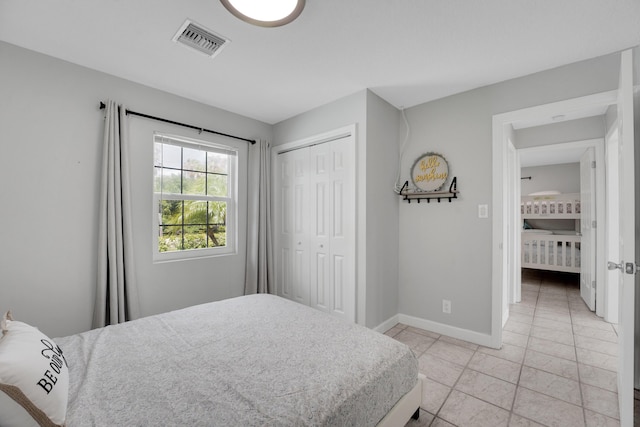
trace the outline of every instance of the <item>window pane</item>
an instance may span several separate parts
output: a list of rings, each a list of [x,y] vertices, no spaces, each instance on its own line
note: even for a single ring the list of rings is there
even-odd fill
[[[218,225],[226,225],[227,203],[219,201],[209,202],[209,224]]]
[[[158,228],[160,229],[158,240],[159,251],[162,252],[178,251],[183,249],[182,238],[182,226],[162,226]]]
[[[222,225],[213,225],[208,227],[208,231],[207,233],[209,240],[209,247],[221,247],[226,246],[226,226]]]
[[[208,174],[207,181],[207,195],[215,196],[228,197],[228,176],[224,175]]]
[[[167,144],[162,144],[163,148],[162,155],[162,165],[165,167],[170,168],[181,169],[181,147]]]
[[[170,200],[161,200],[160,203],[161,225],[182,225],[182,201]]]
[[[162,191],[162,169],[155,166],[154,171],[154,193],[158,193]]]
[[[225,154],[209,152],[207,152],[207,171],[214,173],[228,174],[229,168],[229,156]]]
[[[193,172],[183,171],[183,189],[182,193],[192,195],[205,195],[206,183],[206,173],[200,172]]]
[[[161,192],[168,193],[181,194],[181,172],[178,170],[166,169],[162,169],[162,187]]]
[[[201,201],[184,201],[184,213],[183,220],[185,225],[196,225],[194,224],[207,225],[207,202]]]
[[[162,166],[162,158],[163,144],[159,143],[154,143],[154,166]]]
[[[206,226],[185,226],[184,229],[185,230],[184,237],[184,250],[193,249],[201,249],[207,247],[207,243]]]
[[[206,152],[200,150],[187,148],[183,148],[183,169],[188,170],[205,172],[206,158]]]

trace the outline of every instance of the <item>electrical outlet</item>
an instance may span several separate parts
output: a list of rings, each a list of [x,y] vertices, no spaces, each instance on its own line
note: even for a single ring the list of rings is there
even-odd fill
[[[451,312],[451,301],[449,300],[444,300],[443,298],[442,303],[442,309],[443,313],[450,314]]]

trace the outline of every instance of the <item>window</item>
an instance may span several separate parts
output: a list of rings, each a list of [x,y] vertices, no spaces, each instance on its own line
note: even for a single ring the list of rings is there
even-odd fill
[[[231,253],[235,250],[236,173],[237,163],[237,152],[234,148],[212,143],[156,133],[154,137],[154,260],[165,260],[180,259]]]

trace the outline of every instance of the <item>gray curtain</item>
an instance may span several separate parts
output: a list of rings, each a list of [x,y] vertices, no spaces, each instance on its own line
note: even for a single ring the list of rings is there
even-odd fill
[[[245,281],[245,294],[266,293],[275,293],[275,286],[273,276],[273,257],[272,246],[270,185],[271,181],[270,154],[271,156],[270,142],[259,140],[249,148],[248,204],[247,255]]]
[[[119,323],[139,317],[139,309],[133,255],[131,218],[130,175],[126,108],[110,100],[106,107],[103,144],[102,175],[101,179],[98,233],[98,273],[93,328]]]

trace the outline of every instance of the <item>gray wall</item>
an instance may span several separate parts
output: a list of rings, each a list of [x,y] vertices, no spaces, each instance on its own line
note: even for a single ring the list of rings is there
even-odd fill
[[[481,88],[417,106],[406,110],[412,129],[410,142],[403,160],[403,180],[408,179],[410,165],[420,155],[428,151],[442,153],[451,165],[451,173],[458,178],[459,199],[451,203],[409,204],[404,202],[400,204],[399,312],[404,314],[486,334],[491,333],[491,292],[492,238],[491,219],[477,218],[478,204],[489,204],[491,216],[492,184],[492,115],[605,91],[616,89],[620,56],[616,54],[597,58]],[[442,314],[442,299],[452,300],[452,314]]]
[[[103,114],[98,109],[99,101],[111,98],[126,104],[130,109],[247,137],[271,138],[272,129],[269,125],[53,58],[0,42],[0,127],[2,131],[0,167],[4,183],[1,190],[0,229],[0,310],[11,309],[17,319],[39,326],[45,333],[55,336],[65,335],[87,330],[91,327],[95,287],[98,189],[99,183]],[[238,255],[167,264],[152,264],[151,259],[151,232],[146,221],[151,219],[151,208],[145,205],[151,193],[143,188],[151,182],[152,160],[149,151],[150,139],[143,141],[133,141],[133,151],[134,209],[136,255],[141,286],[142,312],[146,315],[190,305],[239,295],[243,293],[246,216],[240,216]],[[149,122],[133,118],[132,133]],[[174,127],[173,132],[197,138],[197,133]],[[246,204],[246,182],[238,195],[240,204]],[[246,168],[246,158],[240,166]]]
[[[534,192],[553,190],[563,193],[580,193],[580,163],[569,163],[567,164],[562,164],[530,167],[522,168],[521,173],[523,177],[530,176],[532,180],[521,180],[521,195],[527,195]],[[534,228],[553,230],[579,230],[578,222],[572,219],[528,219],[526,222]]]
[[[398,195],[393,191],[398,166],[399,148],[399,134],[400,112],[392,106],[372,92],[367,91],[367,157],[366,161],[367,259],[366,288],[367,286],[366,326],[375,327],[398,313],[398,286],[399,216]]]
[[[568,163],[563,164],[529,167],[523,167],[521,170],[521,177],[531,177],[531,180],[522,180],[521,185],[521,194],[524,196],[534,192],[551,190],[555,190],[564,193],[580,193],[580,163]]]

